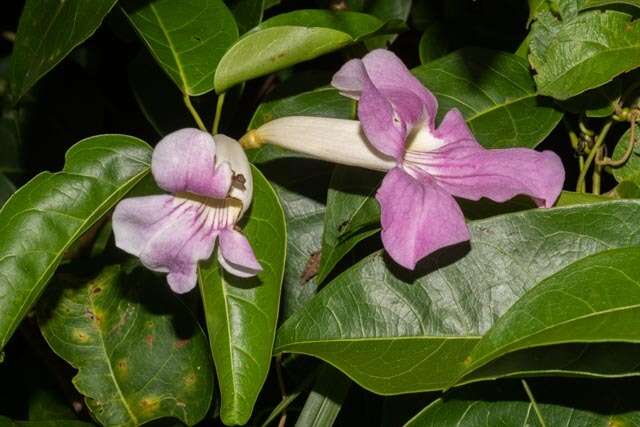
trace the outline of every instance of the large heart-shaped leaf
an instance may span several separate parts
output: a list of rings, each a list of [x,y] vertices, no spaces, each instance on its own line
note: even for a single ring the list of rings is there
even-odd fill
[[[93,34],[100,25],[103,19],[115,4],[117,0],[68,0],[64,1],[54,0],[28,0],[21,15],[12,56],[10,74],[11,86],[15,102],[22,97],[39,79],[49,71],[77,46]]]
[[[80,284],[62,280],[54,284],[37,314],[43,335],[53,350],[79,371],[72,383],[85,397],[85,401],[93,416],[104,425],[136,426],[158,418],[175,417],[190,425],[197,423],[205,416],[211,401],[213,390],[213,368],[207,346],[206,338],[197,321],[169,289],[164,280],[141,269],[127,275],[120,266],[107,267],[96,279]]]
[[[482,145],[488,148],[535,147],[552,131],[563,115],[552,107],[543,105],[538,98],[533,80],[527,63],[524,59],[509,53],[476,48],[467,48],[452,53],[444,57],[413,69],[413,73],[439,99],[439,119],[451,108],[458,108],[463,114],[475,136]]]
[[[22,187],[9,199],[0,212],[0,279],[0,350],[5,345],[20,322],[36,301],[67,250],[86,231],[115,205],[123,195],[149,172],[151,149],[147,144],[136,138],[123,135],[102,135],[85,139],[67,151],[65,167],[61,173],[42,172]]]
[[[576,342],[607,342],[616,341],[630,343],[640,343],[638,322],[640,307],[640,247],[617,249],[599,253],[576,262],[546,279],[521,297],[493,326],[480,341],[466,360],[470,372],[505,354],[528,348]]]
[[[269,371],[278,313],[286,250],[286,230],[283,212],[274,191],[261,173],[253,167],[254,197],[243,232],[247,237],[263,269],[255,278],[241,279],[225,273],[218,264],[215,256],[208,262],[199,267],[199,282],[203,301],[208,332],[222,398],[221,417],[225,425],[245,424],[251,415],[256,400]]]
[[[129,0],[124,2],[125,12],[155,58],[184,94],[191,95],[198,95],[211,91],[214,86],[214,74],[220,60],[226,51],[238,39],[238,30],[233,15],[222,0],[184,0],[177,2],[170,0]]]
[[[640,230],[636,219],[640,212],[640,201],[615,201],[546,210],[537,209],[471,222],[471,251],[463,245],[441,251],[423,262],[414,275],[399,269],[381,253],[373,254],[339,276],[306,305],[305,309],[289,318],[279,329],[275,352],[296,352],[314,355],[336,366],[366,388],[382,394],[406,393],[448,387],[465,368],[467,357],[484,332],[521,296],[537,283],[571,263],[592,254],[607,249],[640,244]]]
[[[640,66],[640,21],[634,19],[629,15],[614,10],[585,12],[565,22],[551,22],[550,18],[543,22],[535,22],[533,30],[533,37],[530,44],[530,61],[537,73],[535,80],[540,93],[563,100],[604,84],[611,80],[616,76]]]
[[[221,60],[215,75],[215,87],[218,94],[237,84],[267,74],[339,49],[384,29],[384,22],[372,16],[354,12],[333,12],[322,10],[299,10],[294,12],[278,15],[264,22],[243,37],[231,47]]]

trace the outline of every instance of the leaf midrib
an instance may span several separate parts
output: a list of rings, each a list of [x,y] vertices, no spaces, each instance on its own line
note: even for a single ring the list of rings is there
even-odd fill
[[[99,325],[94,320],[94,326],[100,340],[100,347],[103,353],[105,362],[108,368],[110,378],[111,378],[117,393],[122,403],[134,425],[138,425],[140,424],[137,418],[132,411],[123,393],[117,380],[111,364],[109,355],[106,349],[106,344],[102,330]],[[87,287],[87,298],[93,313],[97,313],[93,298],[92,291]],[[102,282],[105,283],[106,279]]]

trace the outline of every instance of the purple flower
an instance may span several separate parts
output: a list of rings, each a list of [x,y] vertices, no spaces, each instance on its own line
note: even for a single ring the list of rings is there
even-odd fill
[[[371,52],[361,60],[355,59],[348,62],[334,75],[332,83],[342,94],[359,100],[358,115],[367,139],[378,151],[395,160],[396,166],[387,173],[376,195],[381,208],[382,240],[387,251],[394,260],[406,268],[413,269],[418,261],[435,250],[468,240],[470,236],[462,212],[452,196],[475,200],[485,197],[501,203],[519,194],[530,195],[539,206],[551,207],[560,194],[564,180],[564,170],[560,158],[552,151],[540,152],[524,148],[485,150],[475,139],[458,109],[450,110],[436,129],[437,100],[409,71],[393,53],[380,49]]]
[[[248,241],[237,229],[235,225],[251,203],[253,187],[251,171],[247,158],[238,142],[223,135],[214,136],[196,129],[181,129],[166,136],[158,143],[153,153],[151,171],[158,186],[173,194],[131,198],[123,200],[117,205],[113,215],[113,224],[116,246],[129,253],[138,257],[145,266],[154,271],[168,273],[167,280],[173,292],[184,293],[194,288],[197,280],[197,263],[210,257],[218,239],[218,260],[226,271],[240,277],[250,277],[262,271]]]
[[[310,154],[326,160],[388,172],[375,196],[381,207],[382,240],[386,250],[395,261],[406,268],[413,269],[418,261],[438,249],[468,240],[470,236],[462,213],[453,196],[474,200],[484,197],[500,202],[521,194],[530,196],[539,206],[551,207],[560,193],[564,180],[564,169],[559,157],[551,151],[539,152],[524,148],[486,150],[476,141],[458,109],[449,110],[437,128],[435,122],[437,103],[435,97],[417,80],[394,54],[385,50],[374,50],[363,58],[349,61],[334,75],[332,84],[344,95],[358,100],[358,116],[361,122],[328,118],[288,117],[275,120],[246,135],[241,141],[246,147],[269,143]]]

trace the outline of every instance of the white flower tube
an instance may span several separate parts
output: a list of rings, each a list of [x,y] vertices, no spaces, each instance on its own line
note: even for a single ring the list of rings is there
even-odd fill
[[[291,116],[273,120],[246,134],[240,141],[244,148],[256,148],[266,144],[271,144],[309,155],[316,158],[345,165],[380,171],[388,171],[397,165],[394,159],[384,155],[372,147],[364,135],[359,121],[330,118],[295,116]]]

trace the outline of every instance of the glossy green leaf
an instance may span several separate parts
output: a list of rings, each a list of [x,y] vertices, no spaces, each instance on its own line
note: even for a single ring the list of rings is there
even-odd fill
[[[294,157],[284,157],[259,164],[260,169],[270,181],[277,194],[284,211],[287,231],[287,254],[281,300],[281,321],[301,309],[315,294],[318,288],[316,277],[322,239],[323,222],[325,210],[325,197],[324,191],[327,187],[331,171],[332,165],[317,160]]]
[[[240,35],[245,33],[256,26],[259,25],[262,20],[265,0],[236,0],[232,5],[231,9],[236,21]]]
[[[240,279],[222,271],[215,256],[199,267],[199,281],[205,312],[206,321],[222,399],[220,414],[225,425],[245,424],[251,415],[257,398],[269,370],[279,308],[280,294],[285,261],[286,241],[286,228],[282,209],[274,191],[261,173],[253,167],[254,197],[246,222],[242,227],[263,269],[255,278]]]
[[[38,319],[43,335],[53,350],[78,370],[73,382],[78,391],[85,396],[85,402],[94,417],[103,425],[137,426],[152,420],[167,417],[175,417],[190,425],[197,423],[205,416],[211,401],[213,390],[213,369],[204,334],[194,317],[169,289],[164,279],[140,268],[128,273],[118,265],[105,268],[95,279],[79,285],[71,280],[61,280],[54,284],[38,311]]]
[[[640,0],[583,0],[580,2],[580,8],[583,9],[594,8],[606,6],[617,5],[626,5],[638,7],[640,8]]]
[[[154,57],[183,93],[189,95],[198,95],[211,91],[214,87],[214,74],[221,58],[227,50],[238,38],[238,30],[233,16],[222,0],[184,0],[177,2],[170,0],[129,0],[124,2],[125,12]]]
[[[562,23],[558,22],[535,23],[532,31],[540,33],[530,43],[530,61],[537,73],[535,79],[539,93],[563,100],[579,94],[587,90],[603,85],[618,75],[640,66],[640,21],[632,19],[631,15],[609,10],[584,12],[575,18]]]
[[[466,361],[470,372],[501,356],[521,349],[576,342],[609,342],[613,341],[640,343],[638,323],[640,304],[640,248],[624,248],[599,253],[576,262],[544,280],[520,298],[492,327],[482,338]]]
[[[278,15],[266,21],[244,36],[223,56],[215,75],[215,87],[218,94],[237,84],[317,57],[344,47],[383,29],[385,23],[374,17],[354,12],[333,12],[321,10],[299,10],[294,12]]]
[[[331,366],[326,364],[319,367],[316,381],[295,424],[296,427],[321,427],[332,426],[340,410],[351,385],[351,381],[340,372]]]
[[[398,268],[381,252],[369,256],[339,276],[308,303],[303,311],[292,316],[279,329],[275,352],[293,352],[314,355],[336,366],[364,387],[377,393],[392,394],[447,388],[464,369],[466,359],[484,332],[530,288],[573,262],[603,250],[640,244],[640,233],[636,219],[640,212],[640,203],[632,200],[547,209],[537,209],[471,222],[471,249],[461,245],[444,250],[425,260],[413,274]]]
[[[548,383],[535,383],[536,387],[531,387],[537,402],[536,406],[547,427],[557,426],[572,427],[608,427],[637,426],[640,422],[640,412],[633,397],[633,391],[637,385],[623,382],[602,382],[595,384],[585,381],[569,384],[556,380]],[[488,426],[517,427],[542,427],[538,417],[520,382],[501,383],[455,391],[431,403],[406,423],[404,427],[465,427]]]
[[[54,173],[43,172],[24,185],[9,199],[0,212],[0,272],[0,349],[3,348],[22,319],[35,303],[66,252],[77,239],[105,214],[149,171],[151,150],[147,144],[136,138],[123,135],[102,135],[85,139],[72,147],[67,153],[65,167],[62,172]]]
[[[324,87],[312,91],[300,93],[295,95],[262,103],[256,110],[248,127],[250,129],[256,129],[265,123],[280,117],[290,116],[294,115],[327,117],[351,119],[355,117],[355,101],[339,94],[338,90],[328,87]]]
[[[543,105],[538,98],[526,61],[512,54],[476,48],[470,48],[456,51],[444,57],[413,69],[413,73],[432,91],[439,101],[439,119],[451,108],[457,108],[462,112],[475,136],[482,145],[488,148],[535,147],[552,131],[563,115],[554,108]]]
[[[443,26],[439,24],[433,24],[426,28],[422,35],[419,42],[419,56],[421,64],[425,64],[446,55],[450,50],[446,32]]]
[[[535,18],[538,14],[544,11],[548,11],[550,7],[549,0],[528,0],[529,10],[529,16],[527,24],[530,24]]]
[[[333,173],[327,196],[327,204],[328,208],[325,214],[321,262],[317,280],[323,282],[336,265],[357,243],[379,231],[380,213],[379,205],[374,196],[383,175],[377,172],[362,170],[354,170],[353,168],[338,166]]]
[[[100,26],[103,19],[115,4],[117,0],[68,0],[64,1],[54,0],[28,0],[21,15],[12,56],[12,61],[10,71],[11,90],[15,101],[22,97],[36,82],[56,65],[76,47],[94,33],[96,29]]]
[[[636,141],[634,145],[633,150],[628,160],[622,166],[610,169],[613,175],[618,182],[629,181],[640,185],[640,125],[636,124],[635,136]],[[615,147],[614,152],[612,156],[613,160],[618,160],[622,158],[629,147],[631,130],[630,127],[622,136]]]

